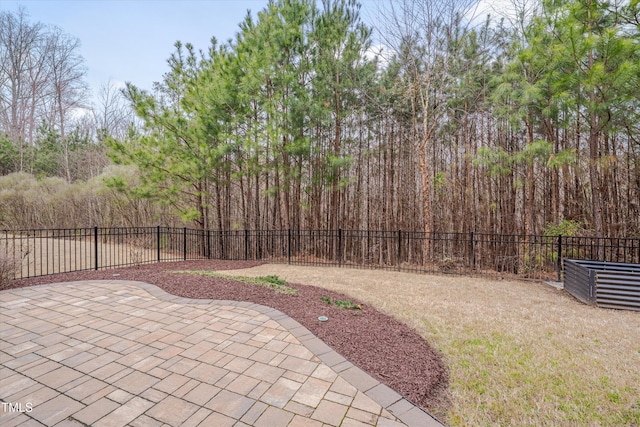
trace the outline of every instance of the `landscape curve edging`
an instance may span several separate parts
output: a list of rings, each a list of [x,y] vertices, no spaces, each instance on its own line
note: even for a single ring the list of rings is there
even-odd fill
[[[409,427],[444,427],[445,425],[435,417],[411,402],[389,387],[374,378],[366,372],[341,355],[293,318],[278,310],[264,305],[243,301],[188,298],[171,294],[156,285],[140,281],[100,279],[102,280],[86,280],[52,283],[32,286],[31,288],[94,284],[109,285],[115,284],[136,286],[146,291],[155,298],[168,302],[197,305],[212,304],[232,306],[253,310],[267,316],[279,324],[288,331],[304,346],[315,355],[326,365],[337,373],[346,381],[400,420]],[[0,290],[0,293],[15,291],[16,289]]]

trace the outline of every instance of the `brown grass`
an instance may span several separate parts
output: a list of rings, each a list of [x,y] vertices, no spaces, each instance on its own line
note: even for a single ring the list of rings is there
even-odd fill
[[[4,251],[18,260],[19,269],[15,272],[17,277],[28,277],[90,269],[95,268],[95,242],[91,239],[69,239],[45,237],[32,238],[18,237],[8,235],[3,243]],[[156,246],[149,243],[145,236],[131,236],[124,241],[115,243],[98,239],[98,267],[122,265],[137,265],[157,261],[158,256]],[[162,260],[179,259],[178,255],[162,250],[160,255]]]
[[[580,303],[564,292],[541,283],[512,281],[495,281],[479,278],[434,276],[384,271],[279,265],[264,265],[249,269],[223,272],[230,275],[257,276],[276,275],[290,282],[313,285],[343,293],[370,304],[415,328],[424,338],[445,355],[451,380],[450,397],[452,403],[445,420],[449,425],[578,426],[640,425],[640,313],[595,308]]]

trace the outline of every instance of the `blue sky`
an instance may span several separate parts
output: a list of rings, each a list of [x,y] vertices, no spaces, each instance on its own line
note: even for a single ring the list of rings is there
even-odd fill
[[[268,0],[184,0],[180,1],[160,0],[77,0],[73,1],[45,0],[0,0],[0,9],[16,12],[20,4],[26,8],[31,21],[58,26],[65,32],[79,38],[81,42],[81,52],[88,70],[88,82],[94,92],[110,79],[112,83],[129,81],[142,88],[150,89],[153,82],[162,80],[162,74],[168,70],[166,60],[174,50],[173,44],[178,40],[191,43],[198,49],[206,50],[210,45],[210,40],[213,35],[221,42],[233,37],[249,8],[254,15],[266,6]]]
[[[210,45],[211,37],[216,37],[220,43],[234,37],[239,25],[249,9],[254,16],[268,4],[268,0],[0,0],[0,10],[16,12],[21,4],[26,8],[31,22],[39,22],[60,27],[63,31],[80,39],[81,43],[81,52],[88,70],[87,76],[90,87],[96,93],[100,86],[110,81],[116,83],[131,82],[141,88],[150,89],[153,82],[162,80],[162,76],[168,69],[166,60],[174,50],[174,42],[179,41],[192,43],[196,49],[206,50]],[[363,19],[370,15],[379,0],[361,0]]]
[[[210,45],[210,40],[214,35],[220,43],[234,37],[239,25],[249,9],[254,16],[267,5],[268,0],[0,0],[0,10],[17,11],[20,4],[26,8],[31,21],[60,27],[63,31],[80,39],[81,43],[81,53],[85,60],[88,82],[95,95],[102,84],[109,82],[119,84],[128,81],[143,89],[150,89],[153,82],[162,80],[162,76],[168,69],[166,60],[174,50],[174,43],[178,40],[191,43],[198,49],[206,50]],[[363,22],[374,22],[377,8],[388,0],[360,0]],[[480,0],[480,3],[495,5],[506,0]]]

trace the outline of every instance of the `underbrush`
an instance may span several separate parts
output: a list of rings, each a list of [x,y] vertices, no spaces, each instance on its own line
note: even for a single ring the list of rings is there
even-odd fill
[[[13,279],[18,268],[19,263],[16,257],[7,251],[3,249],[0,244],[0,290],[1,290],[8,286],[10,281]]]

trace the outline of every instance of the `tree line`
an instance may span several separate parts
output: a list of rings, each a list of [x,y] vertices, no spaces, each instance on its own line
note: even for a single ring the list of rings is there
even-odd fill
[[[135,221],[171,220],[167,213],[201,229],[365,229],[445,231],[516,234],[592,233],[603,236],[637,236],[640,232],[640,12],[639,0],[613,2],[594,0],[546,1],[519,8],[510,20],[472,17],[475,1],[390,1],[372,29],[362,22],[360,6],[353,0],[274,0],[255,16],[247,14],[233,40],[219,44],[214,38],[208,51],[196,51],[191,44],[178,42],[168,61],[169,70],[150,92],[129,84],[119,93],[107,89],[83,143],[77,145],[81,158],[93,151],[100,168],[74,176],[66,166],[74,139],[54,97],[19,112],[39,112],[29,121],[40,124],[34,129],[20,120],[13,121],[13,93],[28,106],[34,89],[30,74],[13,79],[5,25],[1,28],[3,113],[0,119],[3,174],[20,171],[62,176],[68,183],[97,176],[108,163],[128,165],[127,174],[108,173],[101,182],[124,199],[154,205]],[[35,163],[26,169],[25,153],[42,151],[43,141],[57,139],[58,170],[44,170]],[[381,54],[373,55],[374,30],[385,47]],[[119,96],[124,96],[137,117],[128,116]],[[117,126],[106,126],[121,111]],[[4,13],[3,22],[17,17]],[[70,95],[68,113],[75,98]]]
[[[60,176],[68,182],[88,179],[98,174],[108,163],[100,143],[108,135],[122,139],[135,118],[113,82],[105,82],[93,100],[91,92],[86,81],[86,66],[79,52],[80,40],[57,27],[30,21],[27,10],[22,6],[16,12],[0,11],[0,111],[0,172],[3,176],[13,172],[24,172],[39,176]]]

